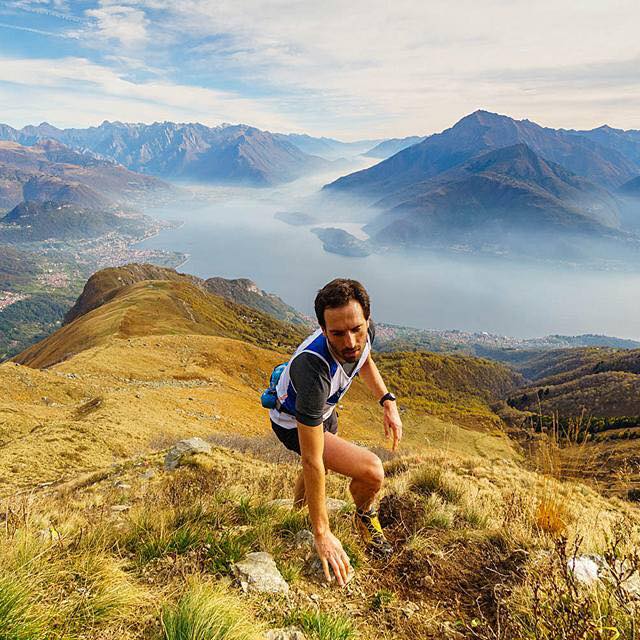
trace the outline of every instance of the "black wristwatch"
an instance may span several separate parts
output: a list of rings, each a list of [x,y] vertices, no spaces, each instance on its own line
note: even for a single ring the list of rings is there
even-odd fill
[[[393,393],[389,392],[388,392],[380,398],[379,403],[382,407],[387,400],[396,401],[396,397]]]

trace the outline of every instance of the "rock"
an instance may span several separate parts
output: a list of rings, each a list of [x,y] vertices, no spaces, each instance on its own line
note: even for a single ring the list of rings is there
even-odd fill
[[[599,580],[599,563],[593,558],[589,556],[579,556],[574,558],[569,559],[567,563],[569,569],[578,581],[584,584],[591,584]]]
[[[327,513],[333,513],[350,507],[350,505],[346,501],[329,497],[326,500]],[[283,508],[293,508],[293,498],[281,498],[272,500],[268,504],[270,505]]]
[[[613,564],[609,564],[603,556],[593,555],[591,556],[579,556],[568,560],[568,568],[579,582],[586,585],[591,585],[598,582],[616,585],[631,599],[640,599],[640,575],[627,563],[616,560]]]
[[[130,505],[115,505],[111,507],[111,510],[115,512],[122,512],[126,511],[130,509]]]
[[[275,499],[268,502],[268,505],[276,507],[285,508],[292,508],[293,504],[293,499],[282,498],[280,499]]]
[[[234,564],[233,569],[235,575],[239,581],[240,585],[244,592],[253,591],[264,593],[277,593],[288,594],[289,590],[289,586],[280,573],[271,555],[265,552],[254,552],[248,554],[242,561]]]
[[[315,547],[315,543],[313,534],[310,530],[304,529],[297,532],[294,538],[294,542],[297,548],[307,548],[312,549]]]
[[[338,511],[345,509],[349,507],[349,503],[343,500],[339,499],[331,498],[326,498],[327,507],[327,511],[330,513]]]
[[[309,571],[312,578],[325,584],[327,584],[326,577],[320,559],[317,555],[314,555],[309,564]],[[355,570],[350,565],[345,584],[348,584],[355,576]],[[329,570],[331,577],[331,581],[333,584],[336,580],[333,570],[329,565]]]
[[[265,636],[265,640],[306,640],[306,639],[302,631],[296,627],[289,627],[285,628],[268,630]]]
[[[115,485],[116,488],[122,490],[127,490],[131,488],[131,485],[123,482],[117,482]]]
[[[156,473],[154,469],[148,469],[143,473],[141,474],[141,478],[145,480],[149,480],[155,477]]]
[[[179,466],[182,459],[186,456],[201,453],[207,454],[211,453],[211,446],[200,438],[194,437],[189,439],[181,440],[168,451],[165,457],[164,463],[165,469],[172,470]]]

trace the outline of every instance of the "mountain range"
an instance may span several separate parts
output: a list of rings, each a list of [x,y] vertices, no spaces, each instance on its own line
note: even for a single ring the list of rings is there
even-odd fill
[[[379,245],[449,246],[490,247],[495,251],[523,250],[522,233],[531,233],[552,239],[551,252],[571,258],[594,251],[592,244],[577,249],[575,239],[605,239],[608,249],[621,242],[632,255],[638,254],[637,239],[629,233],[635,231],[634,218],[640,218],[640,205],[626,203],[622,212],[620,195],[632,193],[640,172],[635,131],[610,133],[601,129],[590,132],[582,132],[548,129],[526,120],[520,121],[484,111],[476,111],[442,133],[430,136],[370,168],[342,177],[322,189],[330,197],[344,197],[370,205],[369,225],[364,228]]]
[[[482,153],[500,148],[523,143],[545,159],[559,164],[572,172],[606,188],[616,189],[640,173],[640,165],[636,161],[635,153],[626,156],[621,150],[604,145],[580,133],[542,127],[528,120],[515,120],[506,116],[479,110],[463,118],[452,127],[440,133],[429,136],[421,142],[403,150],[373,167],[345,176],[325,186],[325,190],[362,196],[374,200],[390,195],[408,186],[431,178]],[[627,134],[634,139],[637,132],[632,131]]]
[[[56,140],[75,150],[87,150],[101,158],[111,159],[132,171],[179,180],[257,186],[267,186],[290,181],[303,175],[331,167],[330,160],[362,153],[380,141],[374,140],[345,143],[329,138],[319,138],[298,134],[274,134],[246,125],[225,124],[210,128],[198,123],[157,122],[152,124],[128,123],[105,121],[97,127],[60,129],[46,123],[35,126],[27,126],[19,130],[6,125],[0,125],[0,139],[31,145],[50,140]]]

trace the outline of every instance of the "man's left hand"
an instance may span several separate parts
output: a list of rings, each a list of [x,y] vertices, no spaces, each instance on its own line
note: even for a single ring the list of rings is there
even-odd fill
[[[386,401],[384,404],[384,415],[383,417],[385,433],[385,437],[389,438],[392,433],[393,437],[393,441],[392,450],[395,451],[398,443],[402,437],[402,422],[398,410],[397,405],[395,401]]]

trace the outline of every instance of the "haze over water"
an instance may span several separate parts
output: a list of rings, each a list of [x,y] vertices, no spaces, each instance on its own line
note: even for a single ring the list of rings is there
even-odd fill
[[[640,340],[640,272],[613,272],[509,260],[491,257],[435,252],[378,254],[362,258],[351,258],[325,252],[320,241],[311,231],[312,226],[292,226],[273,217],[278,212],[304,211],[322,219],[323,226],[332,220],[332,211],[320,210],[308,200],[324,184],[346,172],[342,171],[333,175],[314,176],[277,188],[206,187],[188,186],[195,199],[186,203],[182,201],[147,212],[158,217],[184,220],[184,225],[177,230],[165,231],[140,243],[139,247],[168,249],[188,253],[191,257],[177,270],[202,277],[249,278],[266,291],[274,293],[301,311],[313,316],[313,300],[317,289],[334,277],[351,277],[364,282],[372,297],[372,317],[379,322],[405,325],[428,329],[456,329],[526,338],[554,334],[575,335],[585,333],[604,334]],[[341,226],[353,233],[353,226],[338,222],[333,226]]]

